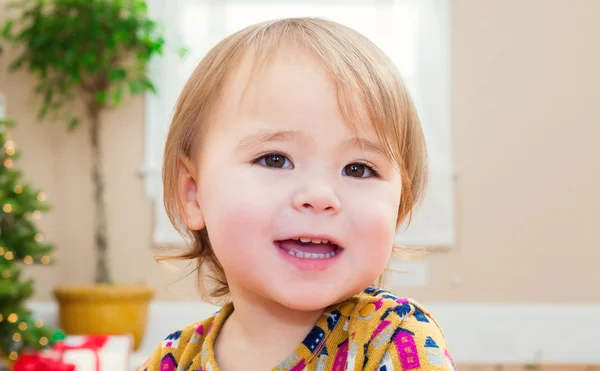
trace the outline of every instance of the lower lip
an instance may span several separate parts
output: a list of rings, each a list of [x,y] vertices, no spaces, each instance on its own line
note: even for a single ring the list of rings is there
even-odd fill
[[[338,261],[340,256],[344,252],[341,248],[336,251],[336,255],[334,257],[321,259],[309,259],[299,258],[290,254],[278,246],[278,242],[274,242],[274,246],[277,250],[283,259],[288,262],[294,266],[299,270],[304,271],[325,271]]]

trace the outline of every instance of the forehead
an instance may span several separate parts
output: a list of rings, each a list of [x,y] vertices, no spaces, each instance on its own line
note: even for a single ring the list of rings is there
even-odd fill
[[[264,57],[258,60],[250,53],[243,58],[237,69],[232,72],[224,87],[223,95],[219,112],[220,121],[219,125],[236,126],[250,122],[262,122],[267,125],[284,126],[296,129],[314,125],[319,126],[334,126],[340,131],[349,135],[366,136],[374,139],[375,133],[364,108],[360,102],[358,91],[353,93],[354,110],[362,113],[360,120],[348,120],[340,109],[338,91],[335,81],[319,60],[307,51],[283,49],[269,58]]]

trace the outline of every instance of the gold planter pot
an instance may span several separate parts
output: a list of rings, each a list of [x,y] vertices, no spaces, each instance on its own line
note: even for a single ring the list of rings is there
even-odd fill
[[[116,335],[131,334],[134,340],[133,351],[138,349],[144,337],[146,330],[149,304],[154,294],[154,290],[145,286],[111,285],[91,285],[89,286],[62,286],[55,289],[54,294],[59,304],[59,326],[67,334],[72,335],[101,334]]]

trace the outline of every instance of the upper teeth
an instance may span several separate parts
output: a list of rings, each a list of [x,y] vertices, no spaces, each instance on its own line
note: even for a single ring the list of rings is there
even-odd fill
[[[308,243],[311,242],[317,244],[324,243],[322,244],[327,244],[329,241],[325,239],[315,239],[304,237],[300,237],[298,238],[292,238],[295,240],[299,240],[304,243]]]

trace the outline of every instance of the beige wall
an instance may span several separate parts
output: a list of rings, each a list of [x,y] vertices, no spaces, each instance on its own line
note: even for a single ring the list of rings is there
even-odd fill
[[[600,218],[600,88],[600,50],[598,46],[600,2],[595,0],[566,1],[562,0],[452,0],[452,118],[457,175],[456,188],[457,245],[446,251],[431,254],[427,259],[431,264],[430,286],[425,289],[396,290],[398,294],[412,296],[422,301],[514,301],[600,303],[600,243],[597,234]],[[90,283],[93,278],[91,195],[88,166],[90,158],[85,129],[67,135],[62,124],[35,123],[35,106],[31,94],[33,79],[24,73],[8,74],[6,68],[15,53],[9,49],[0,59],[0,90],[9,96],[8,114],[20,122],[13,135],[24,156],[19,164],[28,179],[47,193],[54,210],[39,222],[48,239],[56,244],[57,265],[51,268],[37,267],[30,269],[37,282],[37,300],[50,299],[53,286],[66,283]],[[143,160],[143,99],[128,100],[123,108],[104,117],[109,225],[114,275],[119,282],[146,282],[156,287],[160,299],[193,299],[193,280],[188,279],[169,287],[184,272],[172,272],[153,263],[151,237],[152,203],[144,197],[143,182],[137,172]]]

